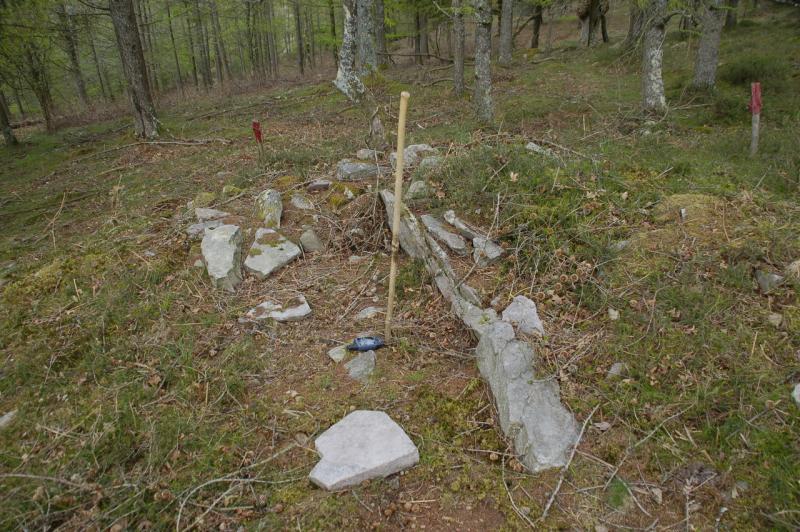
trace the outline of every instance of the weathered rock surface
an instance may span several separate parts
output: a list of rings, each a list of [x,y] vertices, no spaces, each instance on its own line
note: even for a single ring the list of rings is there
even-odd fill
[[[222,220],[210,220],[204,222],[193,224],[188,227],[186,231],[187,235],[192,239],[202,238],[204,236],[206,229],[215,229],[225,224]]]
[[[767,293],[783,283],[786,279],[784,277],[778,274],[770,272],[765,272],[761,270],[756,270],[755,275],[758,285],[763,293]]]
[[[281,195],[277,190],[272,189],[268,189],[261,192],[256,199],[257,210],[259,217],[263,219],[265,226],[269,228],[280,228],[281,218],[283,209]]]
[[[380,158],[381,154],[378,150],[364,148],[360,149],[356,152],[356,158],[360,160],[373,161],[377,158]]]
[[[382,308],[370,306],[363,309],[355,316],[355,320],[360,321],[369,319],[373,318],[379,314],[383,313],[385,310]]]
[[[359,410],[351,413],[320,435],[315,441],[315,446],[322,459],[310,472],[309,478],[315,484],[327,490],[339,490],[358,485],[365,480],[385,477],[411,467],[419,462],[419,454],[417,448],[401,427],[384,412]]]
[[[514,296],[512,301],[502,313],[502,320],[515,326],[517,330],[525,334],[544,336],[544,328],[539,316],[536,305],[532,300],[522,295]]]
[[[376,362],[376,352],[372,350],[360,353],[346,364],[345,367],[348,371],[350,377],[360,382],[366,382],[374,370]]]
[[[447,230],[443,224],[433,216],[425,214],[420,216],[422,223],[430,233],[454,252],[460,255],[467,255],[467,244],[464,238]]]
[[[529,151],[541,155],[548,157],[554,158],[555,156],[554,152],[548,148],[542,146],[534,142],[530,142],[524,147]]]
[[[426,174],[431,172],[443,164],[444,158],[440,156],[429,156],[424,158],[420,161],[418,169],[420,173]]]
[[[405,195],[406,200],[415,200],[428,198],[432,195],[430,186],[426,182],[422,180],[419,180],[411,182]]]
[[[300,238],[300,243],[304,252],[308,253],[321,251],[325,249],[325,245],[315,232],[311,229],[308,229],[303,232]]]
[[[476,264],[480,267],[486,267],[498,261],[504,255],[504,249],[489,239],[482,237],[477,237],[473,239],[473,258]]]
[[[336,179],[342,181],[356,181],[368,179],[387,173],[388,169],[378,166],[375,162],[353,161],[348,159],[344,159],[337,164],[336,175]]]
[[[795,385],[792,393],[792,397],[795,402],[799,407],[800,405],[800,383],[799,383]]]
[[[465,238],[471,241],[482,236],[476,231],[470,227],[460,219],[458,218],[453,210],[449,210],[445,212],[443,216],[446,222],[452,226]]]
[[[417,144],[407,146],[404,150],[404,168],[410,168],[416,166],[421,160],[423,158],[430,155],[432,156],[437,155],[439,151],[427,144]],[[396,162],[397,156],[396,152],[392,152],[389,157],[392,168],[396,168]]]
[[[291,203],[295,208],[303,210],[312,210],[315,208],[314,203],[304,196],[299,194],[294,194],[291,199]]]
[[[311,314],[312,311],[304,295],[300,295],[282,305],[269,300],[261,303],[246,313],[243,321],[257,321],[271,319],[280,322],[288,322],[299,321]]]
[[[272,229],[266,228],[259,228],[256,233],[254,242],[244,263],[245,269],[260,279],[267,277],[273,272],[295,260],[301,253],[300,248]]]
[[[17,414],[17,410],[15,409],[0,416],[0,430],[6,428],[13,421]]]
[[[201,243],[201,250],[208,274],[214,286],[218,288],[233,292],[242,280],[241,259],[242,234],[239,227],[234,225],[223,225],[218,228],[207,230]]]
[[[512,439],[520,460],[531,472],[564,465],[577,438],[577,425],[571,413],[561,404],[558,385],[555,380],[541,380],[535,373],[536,360],[531,345],[516,338],[513,327],[500,319],[492,308],[484,309],[467,299],[464,284],[459,284],[446,256],[433,238],[426,234],[412,214],[406,210],[402,213],[399,236],[401,247],[412,257],[423,261],[441,293],[451,304],[453,311],[473,332],[479,339],[477,350],[478,367],[490,386],[500,417],[501,428],[506,436]],[[392,194],[384,189],[381,196],[387,208],[388,219],[391,219],[394,201]]]
[[[348,353],[348,349],[347,349],[346,345],[341,345],[336,347],[329,350],[327,354],[334,362],[338,363],[345,359]]]
[[[310,192],[315,192],[327,190],[331,187],[332,183],[331,181],[324,179],[315,179],[307,185],[306,189]]]
[[[209,208],[205,208],[199,207],[195,209],[195,215],[199,223],[206,222],[212,220],[218,220],[231,215],[226,212],[220,210]]]
[[[609,369],[606,376],[607,379],[615,379],[624,377],[627,371],[627,365],[622,362],[615,362]]]

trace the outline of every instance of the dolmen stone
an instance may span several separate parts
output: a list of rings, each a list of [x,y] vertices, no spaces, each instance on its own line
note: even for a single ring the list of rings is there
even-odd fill
[[[381,167],[374,162],[355,161],[348,159],[343,159],[337,164],[336,173],[336,179],[340,181],[358,181],[372,178],[384,173],[387,169]]]
[[[454,252],[460,255],[467,255],[467,245],[464,238],[447,230],[441,222],[433,216],[425,214],[420,216],[420,219],[428,231],[437,239],[443,243]]]
[[[269,300],[262,303],[247,312],[241,321],[245,322],[250,321],[258,321],[270,319],[280,322],[288,322],[299,321],[311,314],[312,311],[305,297],[301,294],[282,305]]]
[[[217,288],[232,292],[242,282],[241,260],[242,233],[237,225],[223,225],[214,229],[206,230],[205,234],[201,243],[201,251],[206,268],[213,285]]]
[[[345,364],[345,367],[348,371],[348,375],[353,379],[362,383],[367,381],[375,368],[376,362],[376,355],[375,351],[372,350],[361,353]]]
[[[275,271],[295,260],[302,253],[299,247],[271,228],[259,228],[256,232],[255,239],[244,262],[245,269],[260,279],[265,278]]]
[[[544,328],[537,311],[536,303],[523,295],[519,295],[514,297],[512,301],[502,313],[502,319],[516,327],[518,331],[528,335],[535,335],[544,336]]]
[[[258,216],[263,219],[264,225],[269,228],[280,228],[281,218],[283,209],[281,195],[276,189],[266,189],[259,194],[256,199],[256,204]]]
[[[315,484],[327,490],[340,490],[359,485],[363,481],[375,478],[383,478],[416,465],[419,461],[419,453],[417,448],[402,428],[385,413],[378,411],[358,410],[351,413],[320,435],[315,441],[315,446],[322,459],[310,472],[309,479]]]

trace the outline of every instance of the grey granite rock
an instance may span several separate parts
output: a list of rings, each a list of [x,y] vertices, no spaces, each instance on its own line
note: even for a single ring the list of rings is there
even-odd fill
[[[346,364],[345,367],[348,371],[350,377],[360,382],[366,382],[374,370],[376,362],[376,355],[374,351],[370,350],[365,352],[360,353]]]
[[[489,239],[482,237],[477,237],[473,239],[473,258],[476,264],[480,267],[486,267],[498,261],[504,254],[504,249]]]
[[[380,167],[374,162],[355,161],[347,159],[344,159],[337,164],[336,173],[336,179],[340,181],[358,181],[373,178],[379,175],[388,175],[388,169]]]
[[[200,208],[195,208],[195,215],[199,223],[206,222],[212,220],[218,220],[226,217],[231,215],[226,212],[215,209],[198,207]]]
[[[234,225],[223,225],[218,228],[207,230],[201,243],[201,250],[208,274],[214,286],[232,292],[242,282],[241,261],[242,234],[239,227]]]
[[[291,199],[291,203],[295,208],[303,210],[313,210],[315,207],[314,203],[304,196],[300,194],[293,194]]]
[[[300,238],[300,243],[304,252],[308,253],[321,251],[325,249],[325,245],[317,235],[313,229],[308,229],[303,232]]]
[[[420,219],[428,231],[451,250],[460,255],[467,255],[467,244],[464,238],[447,230],[441,222],[432,216],[426,214],[420,216]]]
[[[270,319],[280,322],[288,322],[299,321],[311,314],[312,311],[304,295],[300,295],[282,305],[271,301],[267,301],[263,302],[246,313],[243,321],[258,321]]]
[[[405,200],[416,200],[428,198],[432,195],[430,186],[426,182],[422,180],[418,180],[412,182],[409,186],[407,191],[405,195]]]
[[[283,209],[281,195],[277,190],[272,189],[268,189],[263,191],[257,196],[256,201],[257,212],[266,227],[275,229],[280,228],[281,218]]]
[[[502,320],[508,322],[515,326],[517,330],[525,334],[544,336],[544,330],[543,325],[539,317],[536,305],[532,300],[522,295],[514,296],[512,301],[502,313]]]
[[[272,229],[266,228],[259,228],[256,233],[254,242],[244,262],[245,269],[260,279],[267,277],[273,272],[295,260],[302,253],[299,247]]]

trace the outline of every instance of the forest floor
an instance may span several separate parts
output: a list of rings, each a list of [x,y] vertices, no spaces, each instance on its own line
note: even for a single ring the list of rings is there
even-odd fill
[[[354,316],[363,306],[385,306],[386,230],[367,247],[340,247],[341,227],[353,212],[338,188],[311,196],[319,222],[288,206],[283,226],[291,239],[309,222],[332,244],[323,253],[307,255],[263,282],[248,278],[234,295],[213,291],[203,270],[193,267],[198,248],[183,233],[190,217],[185,205],[200,192],[213,192],[245,228],[257,227],[251,198],[269,185],[287,193],[312,178],[332,178],[335,163],[363,147],[364,121],[326,81],[161,106],[162,145],[134,142],[126,117],[46,134],[24,129],[21,148],[0,148],[0,298],[0,413],[18,412],[0,434],[0,528],[232,529],[514,529],[526,527],[596,529],[796,529],[800,524],[800,417],[790,392],[800,377],[800,281],[791,277],[765,295],[758,287],[754,271],[782,273],[800,257],[800,41],[797,9],[771,6],[724,36],[719,90],[712,95],[690,93],[692,43],[672,35],[666,44],[665,76],[671,112],[649,120],[638,113],[638,61],[609,46],[585,51],[561,40],[549,56],[519,49],[512,68],[495,70],[496,129],[480,129],[472,117],[467,100],[457,101],[446,83],[431,84],[431,67],[395,67],[370,84],[393,126],[399,91],[411,90],[408,142],[428,142],[447,155],[444,165],[430,178],[438,194],[412,207],[422,213],[454,208],[475,224],[489,228],[509,252],[506,260],[469,277],[484,298],[502,308],[518,293],[536,300],[548,335],[536,345],[541,375],[558,378],[563,401],[581,424],[597,405],[551,511],[538,521],[561,472],[530,474],[519,468],[498,428],[491,399],[472,358],[475,342],[448,309],[419,264],[401,259],[396,342],[379,352],[377,371],[367,385],[358,384],[326,356],[328,349],[383,321],[354,322]],[[354,408],[384,410],[406,430],[420,450],[421,462],[405,473],[337,494],[319,490],[306,477],[317,460],[312,439]],[[236,320],[265,297],[304,292],[314,312],[308,320],[256,330]],[[750,75],[758,75],[764,86],[763,130],[760,154],[750,159],[748,99]],[[260,161],[249,131],[252,116],[262,117],[267,155]],[[532,139],[553,150],[555,158],[532,154],[523,148]],[[605,373],[617,361],[627,366],[620,379],[608,379]],[[223,186],[234,185],[244,193],[222,200]],[[372,182],[356,190],[369,201]]]

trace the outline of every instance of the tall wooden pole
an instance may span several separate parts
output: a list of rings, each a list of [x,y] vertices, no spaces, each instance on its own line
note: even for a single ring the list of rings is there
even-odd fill
[[[762,104],[761,95],[761,85],[759,82],[751,83],[751,93],[750,110],[752,114],[751,125],[751,135],[750,156],[752,157],[757,154],[759,141],[760,127],[760,117]]]
[[[406,115],[410,94],[404,90],[401,95],[398,124],[394,197],[392,228],[392,240],[388,299],[385,326],[385,335],[387,343],[391,338],[391,326],[394,300],[397,269],[396,258],[399,246],[399,233],[401,213],[403,206],[402,186],[403,182],[405,135]]]

